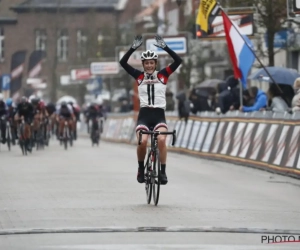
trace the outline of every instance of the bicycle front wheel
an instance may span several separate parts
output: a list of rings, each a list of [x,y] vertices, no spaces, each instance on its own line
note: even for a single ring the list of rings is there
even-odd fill
[[[160,188],[160,181],[161,167],[159,151],[157,148],[155,155],[154,154],[153,167],[152,179],[153,195],[153,200],[156,207],[157,205],[159,200]]]
[[[151,166],[151,153],[149,153],[147,161],[144,169],[145,173],[145,181],[146,199],[148,204],[152,203],[151,202],[152,192],[152,184],[151,175],[152,171]]]

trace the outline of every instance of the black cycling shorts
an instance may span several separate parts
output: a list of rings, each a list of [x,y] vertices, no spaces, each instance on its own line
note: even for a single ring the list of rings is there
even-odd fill
[[[163,127],[167,129],[168,129],[166,122],[164,109],[158,108],[151,108],[143,107],[145,108],[141,108],[138,116],[137,123],[136,132],[140,130],[153,131],[157,130],[159,127]]]
[[[59,114],[59,116],[65,118],[65,119],[69,119],[72,118],[71,113],[63,113],[63,112]]]

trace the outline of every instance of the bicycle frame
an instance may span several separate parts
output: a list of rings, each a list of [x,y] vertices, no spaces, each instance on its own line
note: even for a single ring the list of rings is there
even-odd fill
[[[157,138],[159,135],[172,135],[172,146],[174,146],[176,141],[176,130],[173,130],[173,132],[154,131],[146,131],[140,130],[139,133],[139,140],[138,142],[140,146],[141,142],[143,133],[144,134],[150,135],[150,149],[147,155],[147,160],[146,164],[148,165],[150,157],[151,157],[155,154],[158,147],[158,143]]]

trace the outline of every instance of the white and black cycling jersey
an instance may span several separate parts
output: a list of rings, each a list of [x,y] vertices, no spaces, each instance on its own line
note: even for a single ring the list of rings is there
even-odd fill
[[[134,51],[132,48],[126,53],[120,61],[121,66],[132,76],[134,77],[137,82],[138,86],[138,90],[140,102],[140,107],[142,108],[146,107],[155,108],[159,108],[166,109],[166,86],[169,77],[178,67],[181,64],[182,60],[174,51],[167,47],[165,50],[169,53],[174,60],[172,64],[163,69],[159,71],[155,71],[153,74],[149,75],[146,73],[132,67],[127,62],[130,56]]]
[[[138,90],[140,102],[140,107],[147,107],[160,108],[165,109],[166,105],[166,100],[165,96],[166,92],[166,83],[167,77],[163,76],[162,74],[158,75],[158,71],[156,71],[150,76],[148,76],[145,72],[143,79],[138,79]]]

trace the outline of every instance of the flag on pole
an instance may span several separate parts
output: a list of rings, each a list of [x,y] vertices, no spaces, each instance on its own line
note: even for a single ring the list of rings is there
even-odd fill
[[[200,27],[201,30],[207,33],[209,28],[209,24],[212,23],[211,17],[215,17],[218,13],[220,9],[218,4],[216,0],[200,0],[200,5],[199,5],[197,17],[196,22]]]
[[[247,36],[242,34],[238,26],[233,22],[230,19],[224,11],[222,11],[223,22],[224,26],[225,34],[229,52],[230,57],[233,65],[234,71],[234,75],[236,79],[240,79],[242,83],[245,89],[247,85],[247,80],[248,74],[254,62],[255,58],[253,48],[253,44]]]

